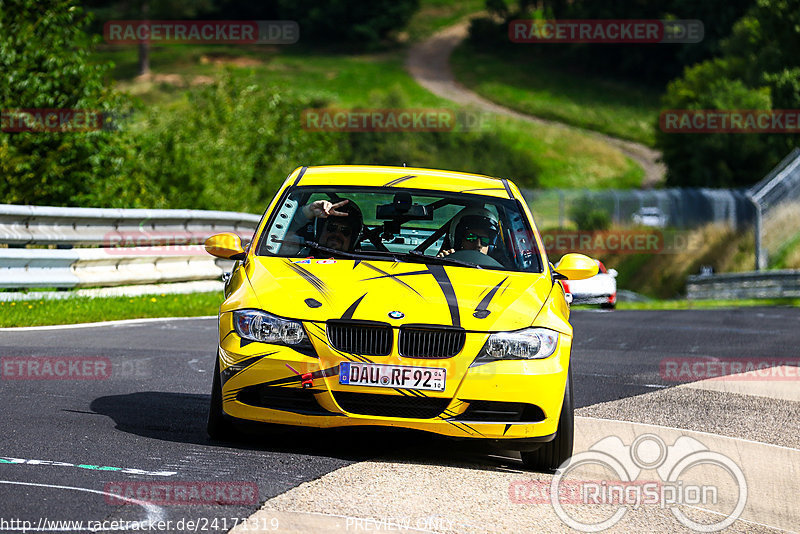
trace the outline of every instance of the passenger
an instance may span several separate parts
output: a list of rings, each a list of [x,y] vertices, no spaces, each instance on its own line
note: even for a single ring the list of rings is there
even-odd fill
[[[358,243],[363,226],[363,217],[361,211],[356,204],[347,199],[334,203],[327,200],[318,200],[303,207],[300,211],[307,221],[315,220],[315,229],[318,229],[314,234],[319,245],[341,251],[352,252]]]

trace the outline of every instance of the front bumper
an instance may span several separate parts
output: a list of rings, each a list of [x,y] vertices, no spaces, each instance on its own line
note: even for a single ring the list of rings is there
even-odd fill
[[[550,440],[555,434],[564,396],[572,337],[561,334],[556,352],[548,358],[540,360],[494,362],[471,367],[474,358],[487,339],[488,334],[468,333],[463,350],[454,357],[440,360],[402,357],[397,353],[396,332],[393,352],[387,356],[362,356],[335,351],[327,341],[325,323],[304,323],[317,355],[305,354],[286,346],[243,341],[233,330],[230,312],[220,315],[220,340],[219,353],[224,413],[234,419],[308,427],[383,426],[420,430],[453,437],[501,440],[512,448],[524,449],[531,443]],[[441,392],[339,384],[339,363],[347,360],[421,367],[445,367],[447,371],[446,389]]]

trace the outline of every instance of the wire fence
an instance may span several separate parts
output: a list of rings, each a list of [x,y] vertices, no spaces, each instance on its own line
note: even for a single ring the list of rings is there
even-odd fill
[[[800,148],[796,148],[759,182],[748,189],[675,188],[653,190],[522,190],[541,230],[577,228],[583,230],[594,230],[593,224],[607,223],[619,228],[636,227],[670,228],[690,230],[712,224],[721,225],[740,232],[754,229],[756,240],[756,269],[783,268],[800,263],[800,234]]]
[[[796,263],[790,255],[797,254],[800,247],[800,148],[795,148],[763,179],[748,190],[748,195],[754,205],[756,242],[756,269],[760,270],[768,266],[783,267],[788,264]]]
[[[580,227],[579,218],[588,211],[598,211],[604,213],[613,225],[619,227],[647,226],[652,227],[690,229],[713,223],[722,224],[735,229],[743,229],[754,222],[754,207],[748,198],[746,189],[674,188],[655,190],[605,190],[601,191],[556,189],[550,190],[528,190],[522,191],[541,229]]]

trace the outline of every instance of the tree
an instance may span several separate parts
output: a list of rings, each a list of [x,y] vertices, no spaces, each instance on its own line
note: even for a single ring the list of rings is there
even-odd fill
[[[797,109],[800,105],[800,60],[795,52],[800,48],[800,0],[757,0],[756,4],[734,26],[731,35],[721,42],[721,56],[686,69],[681,77],[670,83],[662,102],[665,109],[699,109],[744,110]],[[740,133],[718,134],[669,134],[657,132],[656,143],[663,153],[663,158],[668,168],[667,185],[706,185],[718,187],[745,186],[758,181],[800,141],[800,135],[783,133],[771,134]]]
[[[215,0],[209,0],[88,0],[83,3],[105,21],[114,19],[131,20],[176,20],[191,19],[212,11],[215,7]],[[148,75],[150,70],[150,53],[151,47],[149,41],[144,41],[138,44],[139,60],[139,75]],[[99,27],[94,27],[94,31],[99,31]]]
[[[129,101],[104,85],[104,77],[108,70],[108,65],[92,65],[89,54],[94,43],[83,30],[88,22],[73,0],[0,0],[0,70],[3,74],[0,84],[0,108],[6,117],[21,109],[77,109],[100,113],[107,117],[124,110]],[[4,202],[34,204],[79,205],[96,193],[100,181],[107,181],[112,190],[124,173],[129,149],[111,123],[105,123],[105,129],[89,131],[0,132],[0,198]],[[124,196],[108,190],[110,196],[120,202],[127,201]]]
[[[495,17],[501,17],[505,22],[499,23],[492,19],[474,19],[470,34],[472,39],[482,45],[493,44],[519,47],[524,45],[528,54],[560,58],[565,65],[605,75],[621,76],[643,83],[661,87],[672,78],[680,75],[684,67],[712,57],[719,52],[720,40],[729,34],[733,24],[754,4],[756,0],[617,0],[613,2],[599,2],[595,0],[544,0],[537,2],[530,0],[515,0],[515,6],[503,0],[486,0],[487,11]],[[508,41],[507,25],[510,20],[532,17],[550,19],[656,19],[660,20],[683,19],[697,19],[704,22],[705,34],[701,43],[673,44],[601,44],[513,45]]]
[[[333,42],[344,42],[350,45],[355,44],[362,48],[368,48],[377,44],[394,33],[403,30],[410,19],[419,6],[419,0],[329,0],[325,2],[314,0],[279,0],[278,4],[280,16],[287,19],[295,20],[300,24],[302,40]]]

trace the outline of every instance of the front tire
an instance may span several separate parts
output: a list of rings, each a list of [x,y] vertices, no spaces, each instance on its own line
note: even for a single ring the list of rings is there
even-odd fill
[[[571,366],[568,371],[568,376],[562,408],[555,438],[551,441],[545,443],[537,449],[529,452],[525,451],[521,452],[522,461],[526,468],[538,471],[553,472],[572,456],[574,437],[574,405],[572,389]]]
[[[220,440],[229,439],[235,435],[235,429],[233,425],[225,416],[222,407],[222,393],[220,375],[219,357],[215,356],[216,361],[207,423],[207,432],[210,438],[214,440]]]

